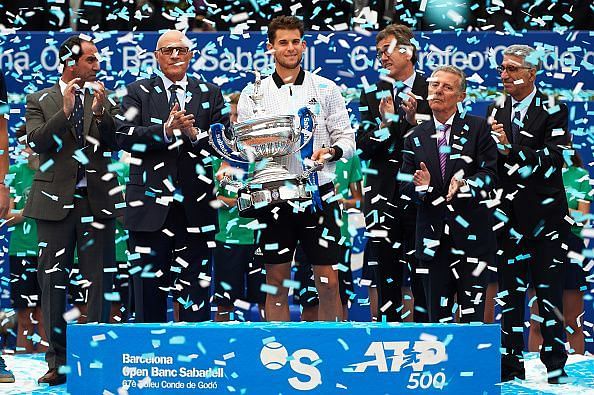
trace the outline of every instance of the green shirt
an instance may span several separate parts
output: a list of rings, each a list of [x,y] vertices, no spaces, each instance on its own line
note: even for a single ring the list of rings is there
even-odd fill
[[[115,245],[116,249],[115,254],[115,258],[116,262],[127,262],[127,257],[126,252],[127,248],[128,232],[125,230],[120,218],[116,218],[115,229]],[[129,179],[129,165],[122,162],[114,162],[110,168],[112,170],[116,172],[118,176],[118,181],[120,185],[125,185]]]
[[[592,189],[589,183],[589,175],[588,171],[580,167],[572,166],[563,169],[562,173],[564,186],[565,186],[567,200],[569,209],[577,210],[578,206],[580,200],[592,201],[592,196],[589,194]],[[588,217],[578,212],[571,215],[576,222],[571,229],[574,234],[580,237],[583,226],[578,224],[587,221]]]
[[[345,199],[351,198],[350,184],[360,182],[362,179],[361,163],[359,157],[355,154],[353,157],[346,161],[342,159],[336,162],[336,168],[335,172],[336,176],[334,180],[335,187],[337,194],[341,195]],[[346,238],[345,245],[350,246],[351,244],[351,238],[357,233],[355,229],[349,230],[348,214],[345,209],[342,219],[343,223],[341,227],[341,235]]]
[[[9,247],[9,255],[14,256],[38,256],[38,244],[36,223],[34,219],[25,218],[24,221],[8,228],[11,233]],[[22,163],[10,166],[9,171],[9,175],[7,175],[7,184],[9,184],[11,197],[15,203],[15,211],[23,210],[30,191],[35,171],[29,167],[27,162]]]
[[[215,240],[224,243],[230,244],[251,245],[255,242],[253,230],[247,228],[246,225],[254,220],[250,218],[241,218],[238,214],[237,206],[230,208],[224,205],[218,209],[219,232],[215,236]],[[213,171],[217,195],[221,195],[227,197],[234,198],[238,195],[221,187],[219,181],[216,176],[216,173],[219,169],[222,161],[219,159],[213,159]],[[249,172],[253,171],[254,165],[250,163]]]

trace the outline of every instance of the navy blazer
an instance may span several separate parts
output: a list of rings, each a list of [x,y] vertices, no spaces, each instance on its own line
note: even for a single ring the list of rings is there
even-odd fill
[[[552,237],[552,234],[569,231],[570,225],[565,219],[568,214],[567,201],[562,177],[563,151],[570,143],[570,135],[568,129],[568,110],[566,105],[561,103],[549,112],[546,106],[546,97],[538,91],[527,110],[520,133],[519,139],[512,144],[509,155],[499,154],[499,185],[503,190],[501,202],[499,209],[503,214],[499,216],[507,220],[506,229],[512,227],[526,238],[538,240]],[[502,107],[491,104],[488,111],[489,116],[494,116],[495,121],[503,125],[509,141],[511,141],[511,114],[512,110],[511,97],[507,97]]]
[[[434,120],[427,121],[411,130],[405,141],[401,177],[411,176],[416,170],[420,169],[420,161],[425,163],[431,175],[429,190],[422,196],[416,191],[412,180],[401,182],[400,191],[418,204],[416,232],[416,256],[423,261],[431,260],[438,246],[434,241],[441,240],[446,224],[453,242],[453,247],[464,252],[465,256],[475,257],[496,252],[495,233],[492,228],[494,223],[492,210],[487,207],[488,194],[496,186],[497,156],[497,148],[485,119],[467,114],[462,119],[457,112],[451,128],[449,145],[451,149],[447,162],[445,176],[442,181]],[[456,174],[467,181],[470,191],[466,193],[459,192],[448,204],[445,200],[451,179]]]
[[[181,137],[183,142],[179,147],[174,139],[170,144],[164,141],[164,127],[169,115],[168,101],[163,82],[160,77],[141,80],[128,85],[127,93],[121,104],[123,117],[118,117],[116,139],[121,148],[131,153],[133,158],[130,167],[129,181],[126,190],[126,199],[127,205],[124,216],[124,223],[130,231],[157,231],[164,225],[172,199],[182,203],[185,210],[188,227],[199,228],[194,231],[216,233],[218,226],[216,210],[211,207],[210,202],[215,199],[213,191],[214,185],[212,177],[211,156],[214,152],[209,145],[206,131],[215,123],[221,123],[229,127],[229,116],[223,113],[224,101],[219,87],[188,76],[187,92],[192,95],[185,105],[186,113],[195,115],[195,126],[202,130],[197,143],[192,144],[186,136]]]

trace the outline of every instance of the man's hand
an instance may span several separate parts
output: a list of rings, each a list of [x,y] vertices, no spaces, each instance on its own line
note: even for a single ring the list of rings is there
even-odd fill
[[[446,201],[449,202],[451,201],[458,191],[465,183],[463,180],[459,180],[455,177],[452,177],[449,186],[448,193],[446,197]]]
[[[390,122],[391,122],[391,120],[386,118],[388,114],[393,114],[395,113],[394,104],[393,100],[391,96],[387,96],[389,97],[385,97],[380,100],[379,108],[380,116],[381,114],[382,123],[386,124]]]
[[[493,135],[495,135],[497,139],[499,152],[504,155],[508,155],[510,150],[507,148],[510,143],[509,142],[506,134],[503,127],[503,124],[495,122],[491,124]]]
[[[101,116],[104,111],[104,104],[106,97],[105,87],[103,83],[98,81],[94,84],[93,95],[92,111],[95,116]]]
[[[401,107],[405,113],[405,117],[408,123],[412,125],[416,125],[417,123],[415,118],[416,114],[417,106],[417,102],[414,94],[408,91],[407,95],[410,96],[406,99],[402,99]]]
[[[226,177],[230,179],[233,177],[234,173],[234,169],[230,166],[228,162],[224,161],[222,161],[218,170],[215,175],[218,181],[222,180]]]
[[[77,84],[82,80],[79,78],[75,78],[69,81],[63,94],[63,110],[67,118],[70,118],[74,108],[76,90],[81,88]]]
[[[324,164],[329,161],[334,157],[335,153],[335,149],[331,147],[323,147],[325,148],[321,148],[314,151],[311,157],[312,161],[320,163],[324,163]]]
[[[420,169],[415,171],[413,175],[413,182],[415,186],[427,186],[430,184],[431,176],[424,162],[420,162]]]
[[[177,102],[172,109],[169,116],[168,120],[165,126],[165,132],[169,138],[173,138],[174,132],[176,130],[183,131],[187,129],[193,128],[194,120],[194,114],[185,115],[185,111],[179,111],[179,105]]]
[[[1,185],[0,183],[0,218],[5,218],[9,210],[10,206],[9,188],[2,183]]]
[[[192,142],[196,142],[198,138],[199,130],[195,127],[189,127],[191,128],[182,129],[182,133],[186,135],[190,140]]]

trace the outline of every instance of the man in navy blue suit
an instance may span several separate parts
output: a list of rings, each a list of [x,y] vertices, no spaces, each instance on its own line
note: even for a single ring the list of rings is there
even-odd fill
[[[461,322],[478,322],[483,320],[486,283],[486,266],[494,264],[496,251],[495,234],[492,229],[493,216],[488,206],[489,200],[488,193],[495,187],[497,163],[497,149],[485,119],[462,113],[457,109],[465,97],[466,84],[464,72],[453,66],[441,66],[434,71],[429,79],[428,99],[433,118],[412,129],[405,141],[401,179],[411,178],[401,184],[401,191],[418,204],[416,228],[416,255],[419,260],[427,301],[430,322],[445,322],[453,320],[453,314],[459,316]],[[453,303],[456,295],[457,306]]]
[[[489,106],[489,116],[493,118],[492,129],[498,140],[500,183],[502,197],[498,217],[506,220],[498,234],[498,248],[502,250],[498,266],[500,297],[505,306],[502,316],[502,381],[525,378],[523,352],[524,346],[523,331],[526,289],[530,280],[536,292],[539,314],[543,320],[541,327],[543,342],[540,357],[547,369],[548,383],[557,384],[567,382],[567,375],[564,369],[567,358],[564,345],[565,339],[563,317],[563,282],[567,257],[567,248],[564,244],[570,229],[567,219],[569,215],[562,174],[564,159],[563,151],[570,146],[570,135],[568,131],[568,109],[564,103],[551,104],[546,96],[538,90],[535,83],[540,65],[540,55],[531,47],[524,45],[511,45],[503,51],[503,60],[498,69],[506,94],[503,100]]]
[[[132,153],[129,180],[126,191],[127,205],[124,216],[125,225],[130,231],[132,271],[134,275],[136,322],[166,322],[166,295],[171,291],[179,304],[179,320],[193,322],[210,320],[209,293],[212,248],[217,227],[216,211],[208,204],[214,199],[210,152],[206,131],[214,123],[229,125],[228,116],[222,113],[224,102],[220,89],[215,85],[201,81],[186,74],[193,55],[191,41],[180,31],[167,31],[159,38],[155,54],[162,73],[155,77],[134,82],[127,87],[127,94],[122,101],[122,114],[116,136],[121,148]]]

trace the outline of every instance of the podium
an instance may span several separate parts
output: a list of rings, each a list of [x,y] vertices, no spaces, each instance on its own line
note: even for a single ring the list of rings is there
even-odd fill
[[[69,325],[67,330],[68,352],[68,375],[67,388],[69,393],[102,394],[192,394],[196,393],[221,394],[427,394],[499,394],[500,368],[500,330],[498,325],[414,324],[402,323],[206,323],[136,324],[111,325],[103,324]]]

